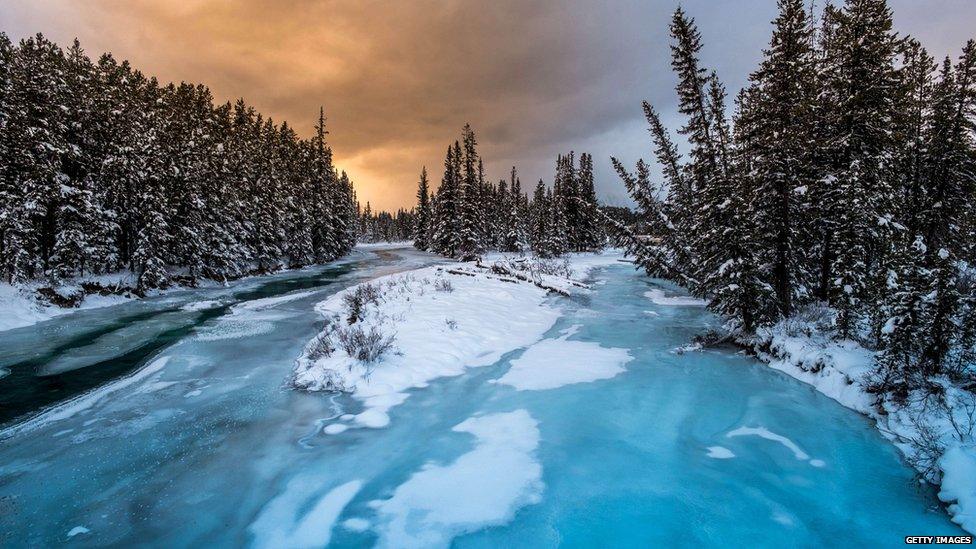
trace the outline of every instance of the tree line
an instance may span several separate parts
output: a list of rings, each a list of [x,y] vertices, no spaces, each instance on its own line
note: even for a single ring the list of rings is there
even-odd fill
[[[976,169],[976,43],[969,41],[958,58],[936,62],[916,39],[895,34],[886,0],[848,0],[840,7],[826,6],[817,22],[801,0],[779,0],[772,38],[746,88],[736,97],[733,116],[727,116],[726,92],[718,77],[700,63],[701,37],[693,19],[679,8],[670,23],[672,66],[677,78],[678,110],[685,122],[678,132],[689,144],[683,155],[651,105],[643,103],[663,181],[653,183],[650,167],[641,159],[633,173],[616,160],[612,161],[653,234],[662,238],[656,246],[631,234],[627,244],[647,273],[679,280],[729,318],[742,333],[808,313],[811,307],[828,304],[836,337],[853,338],[881,352],[875,389],[902,395],[936,375],[962,376],[973,360],[976,326],[973,273],[976,220],[972,206]]]
[[[215,105],[208,87],[186,83],[164,85],[106,53],[93,62],[76,41],[66,51],[39,34],[15,45],[0,32],[0,274],[11,284],[45,277],[53,280],[124,270],[137,273],[139,289],[166,287],[175,275],[220,279],[329,261],[349,252],[355,242],[357,216],[353,186],[346,174],[336,171],[326,138],[325,115],[321,110],[314,137],[304,140],[285,122],[277,124],[241,100]]]
[[[400,208],[394,213],[383,211],[374,211],[368,201],[366,206],[361,209],[359,220],[359,230],[358,241],[365,243],[390,242],[402,242],[412,240],[416,223],[414,211]]]
[[[470,125],[465,125],[460,139],[447,148],[442,179],[436,192],[431,188],[426,168],[422,170],[418,186],[413,237],[416,248],[467,261],[477,259],[487,251],[518,253],[530,251],[541,257],[556,257],[568,252],[601,250],[605,245],[607,237],[595,193],[592,156],[582,153],[577,164],[574,152],[558,156],[553,184],[548,187],[541,179],[536,186],[532,200],[523,190],[516,168],[512,168],[508,180],[503,179],[494,184],[486,181],[482,159],[477,152],[477,140]]]

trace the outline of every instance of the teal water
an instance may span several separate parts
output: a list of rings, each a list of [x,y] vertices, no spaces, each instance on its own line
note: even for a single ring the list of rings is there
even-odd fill
[[[153,337],[169,338],[126,371],[139,379],[112,377],[97,384],[95,393],[82,393],[64,419],[42,415],[26,427],[7,428],[0,453],[0,545],[16,547],[63,544],[177,547],[292,546],[310,528],[335,546],[358,547],[397,540],[382,537],[390,521],[375,508],[426,467],[449,467],[475,448],[473,436],[451,430],[466,419],[523,410],[537,423],[539,439],[530,459],[542,470],[538,495],[513,504],[504,520],[454,527],[427,525],[456,547],[852,546],[900,546],[905,535],[958,533],[928,490],[918,486],[897,452],[866,419],[801,384],[727,348],[679,355],[671,352],[716,320],[701,308],[657,306],[642,296],[653,283],[624,265],[603,270],[593,294],[572,299],[552,298],[566,313],[546,337],[556,337],[570,326],[580,326],[570,338],[628,350],[634,358],[617,377],[542,391],[519,391],[487,381],[500,377],[523,350],[514,351],[495,364],[415,390],[404,404],[392,409],[389,428],[353,430],[329,437],[320,427],[338,414],[357,411],[357,404],[344,397],[295,392],[286,385],[295,358],[320,325],[312,306],[338,287],[426,261],[415,257],[350,263],[347,272],[297,275],[328,278],[329,284],[296,283],[296,288],[233,297],[220,314],[195,313],[184,332]],[[69,316],[61,320],[66,339],[17,354],[14,365],[55,361],[67,351],[66,342],[92,345]],[[353,480],[362,484],[334,520],[313,514],[322,499]],[[741,427],[762,428],[791,442],[808,457],[801,459],[783,443],[755,436],[727,436]],[[492,467],[490,459],[483,473],[488,483],[503,482],[518,472]],[[295,298],[243,310],[229,306],[280,295]],[[718,445],[735,455],[729,459],[709,458],[707,449]],[[342,523],[349,518],[361,519],[359,529]],[[77,525],[89,530],[68,538]]]

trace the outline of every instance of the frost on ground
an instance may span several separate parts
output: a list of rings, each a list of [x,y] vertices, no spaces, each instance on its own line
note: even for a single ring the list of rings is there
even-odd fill
[[[543,488],[541,466],[534,455],[540,439],[537,423],[525,409],[511,412],[472,417],[454,427],[454,431],[472,434],[477,438],[475,448],[448,465],[428,464],[396,489],[390,499],[372,502],[381,521],[377,528],[380,547],[448,547],[453,537],[489,526],[508,523],[520,507],[539,502]]]
[[[407,389],[424,387],[435,378],[460,375],[469,367],[492,365],[505,353],[538,342],[560,316],[558,308],[546,302],[547,295],[586,290],[586,285],[573,278],[575,268],[585,272],[596,266],[614,262],[618,256],[611,254],[596,256],[591,254],[574,256],[572,262],[550,262],[489,256],[482,264],[462,263],[421,269],[385,277],[344,290],[317,305],[317,310],[327,318],[327,327],[309,343],[295,365],[294,386],[309,391],[348,391],[363,403],[365,410],[346,421],[356,426],[379,428],[389,423],[388,410],[407,399]],[[328,426],[326,432],[336,434],[345,429]]]
[[[543,390],[561,387],[568,384],[581,383],[611,378],[626,370],[622,366],[634,358],[624,349],[602,347],[594,342],[575,341],[567,340],[572,331],[557,339],[546,339],[531,346],[518,358],[512,361],[510,370],[495,382],[512,386],[518,390]]]
[[[830,310],[810,310],[760,331],[754,337],[742,341],[770,366],[812,386],[820,392],[845,406],[865,414],[874,419],[880,432],[899,448],[924,481],[940,485],[939,498],[947,504],[952,520],[970,532],[976,533],[976,404],[976,394],[954,385],[947,379],[929,380],[939,389],[933,392],[913,391],[904,402],[895,402],[889,399],[881,400],[867,391],[869,377],[875,366],[875,353],[852,340],[838,340],[832,337],[825,318]]]

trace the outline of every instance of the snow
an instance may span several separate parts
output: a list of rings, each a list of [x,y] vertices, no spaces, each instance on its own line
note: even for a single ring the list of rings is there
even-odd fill
[[[126,302],[132,299],[121,296],[107,296],[93,295],[89,296],[76,308],[63,308],[43,302],[37,298],[36,290],[38,285],[13,286],[6,283],[0,283],[0,311],[4,311],[0,318],[0,331],[8,330],[33,325],[73,311],[111,306]]]
[[[367,520],[360,518],[351,518],[346,520],[341,523],[342,527],[349,531],[356,532],[364,532],[370,528],[370,524]]]
[[[474,449],[447,465],[428,464],[395,489],[391,498],[377,502],[375,506],[381,521],[377,526],[380,547],[448,547],[453,538],[461,534],[509,522],[520,507],[539,502],[544,487],[541,479],[542,469],[534,455],[540,439],[537,423],[527,411],[520,409],[515,411],[469,418],[452,429],[457,432],[469,433],[477,437]]]
[[[740,427],[727,433],[726,437],[755,436],[779,443],[791,451],[796,459],[802,461],[810,460],[810,456],[805,452],[793,441],[785,437],[760,426],[761,427]]]
[[[356,249],[365,250],[374,250],[395,249],[413,246],[413,240],[408,241],[386,242],[364,243],[357,243],[355,247]]]
[[[965,447],[957,445],[947,450],[940,460],[939,465],[943,473],[942,485],[938,495],[943,502],[950,503],[949,510],[953,520],[963,528],[970,532],[976,532],[976,447],[971,446]]]
[[[718,459],[730,459],[735,457],[735,455],[732,451],[727,448],[720,446],[712,446],[707,448],[707,457]]]
[[[80,534],[86,534],[90,532],[88,528],[79,525],[74,527],[68,531],[67,535],[68,539]]]
[[[544,340],[531,346],[518,358],[512,361],[510,370],[495,382],[512,386],[517,390],[543,390],[556,388],[575,383],[582,383],[611,378],[625,371],[622,365],[633,359],[626,349],[606,348],[594,342],[571,341],[567,338],[575,331],[572,330],[561,338]]]
[[[343,510],[364,485],[360,480],[349,481],[333,489],[316,500],[313,494],[316,486],[301,476],[291,480],[283,492],[266,504],[250,529],[255,539],[254,546],[271,548],[286,547],[292,548],[321,547],[327,546],[331,538],[331,532]]]
[[[653,289],[646,292],[644,295],[657,305],[670,306],[699,306],[703,307],[707,305],[708,301],[688,296],[667,296],[663,290],[657,289]]]
[[[297,361],[294,380],[295,386],[308,390],[342,390],[351,392],[366,408],[352,419],[353,423],[359,427],[380,428],[389,424],[388,410],[406,400],[408,389],[424,387],[435,378],[460,375],[468,368],[493,364],[505,353],[538,342],[560,316],[559,309],[546,302],[548,294],[545,290],[529,283],[510,281],[463,263],[453,267],[430,267],[380,278],[370,282],[382,292],[379,304],[368,307],[360,324],[395,337],[395,351],[386,353],[374,364],[365,364],[338,349],[329,356],[311,359],[307,350]],[[332,322],[345,323],[344,297],[357,290],[353,287],[332,296],[317,305],[316,309]],[[452,291],[438,291],[436,287],[449,284]],[[599,262],[581,261],[587,269]]]

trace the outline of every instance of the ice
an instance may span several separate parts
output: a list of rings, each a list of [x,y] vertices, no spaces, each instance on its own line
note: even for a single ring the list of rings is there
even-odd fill
[[[645,296],[657,305],[670,306],[696,306],[703,307],[707,305],[707,301],[688,296],[667,296],[663,290],[657,289],[653,289],[646,292]]]
[[[720,446],[712,446],[707,448],[707,457],[718,459],[727,459],[734,458],[735,454],[727,448]]]
[[[478,343],[460,314],[456,332],[438,318],[423,331],[427,337],[455,338],[446,348],[434,341],[417,360],[390,355],[410,376],[410,388],[378,387],[371,396],[299,391],[290,388],[295,358],[323,324],[314,304],[355,283],[442,260],[399,249],[378,260],[365,252],[335,275],[333,288],[250,312],[277,316],[271,331],[251,337],[205,341],[188,333],[153,351],[133,369],[0,435],[0,502],[16,502],[0,514],[0,532],[24,545],[51,547],[66,542],[66,533],[80,524],[91,531],[67,541],[92,546],[298,546],[365,547],[413,542],[468,547],[634,546],[771,547],[826,544],[839,539],[852,546],[901,546],[905,532],[958,535],[964,532],[940,510],[935,489],[918,483],[895,447],[865,418],[803,384],[729,348],[677,355],[669,351],[721,322],[702,307],[663,308],[646,301],[647,278],[626,263],[591,271],[591,276],[606,282],[585,295],[569,298],[482,287],[478,299],[492,322],[503,324],[524,314],[551,314],[543,329],[515,346]],[[533,344],[562,338],[627,351],[626,372],[597,382],[572,384],[550,391],[521,391],[496,383]],[[40,326],[29,348],[86,335],[94,320],[111,321],[119,315],[101,309],[62,316]],[[963,521],[971,495],[967,460],[945,459],[943,496]],[[307,290],[324,269],[272,276],[274,292],[247,292],[246,301]],[[827,466],[799,460],[778,442],[724,435],[741,426],[762,427],[789,440]],[[237,286],[165,296],[167,311],[203,299],[236,303]],[[33,357],[21,344],[25,330],[0,333],[0,352]],[[391,420],[384,429],[362,429],[355,416],[378,409]],[[465,364],[452,376],[433,377],[447,358]],[[719,445],[735,453],[734,460],[708,457],[709,448]],[[130,311],[154,310],[159,301],[120,306]],[[435,299],[455,303],[462,281],[451,294],[433,293]],[[17,370],[0,383],[22,382]],[[342,434],[327,434],[332,425],[349,427]],[[219,325],[222,317],[211,317],[204,326]],[[502,337],[505,326],[484,332]],[[653,306],[661,316],[643,314]],[[90,375],[87,367],[71,375]]]
[[[250,529],[254,536],[254,546],[271,548],[288,547],[300,548],[323,547],[329,544],[332,530],[339,516],[348,503],[352,500],[362,487],[362,481],[358,480],[349,481],[333,489],[317,499],[313,496],[314,486],[308,480],[300,477],[291,481],[284,492],[269,502],[255,521]]]
[[[80,534],[86,534],[90,532],[90,530],[83,526],[76,526],[68,531],[67,535],[68,539]]]
[[[525,409],[512,412],[473,417],[455,426],[454,431],[474,434],[476,438],[475,448],[448,465],[429,464],[397,488],[391,498],[378,504],[377,509],[381,522],[377,527],[380,547],[447,547],[456,535],[508,522],[519,507],[538,502],[542,494],[541,466],[533,455],[540,442],[537,423]]]
[[[127,389],[163,369],[169,360],[167,355],[156,359],[132,374],[51,408],[40,414],[26,421],[19,423],[0,431],[0,439],[17,434],[31,431],[43,426],[73,417],[80,412],[90,409],[111,394]]]
[[[342,526],[346,529],[355,532],[362,532],[368,530],[370,527],[370,522],[364,519],[360,518],[351,518],[342,522]]]
[[[810,456],[791,440],[783,436],[769,430],[764,427],[741,427],[727,433],[726,437],[751,436],[757,436],[761,438],[779,443],[791,451],[798,460],[805,461],[810,459]]]
[[[601,347],[598,343],[570,340],[566,339],[576,331],[571,329],[562,338],[544,340],[531,346],[518,358],[512,361],[512,365],[508,372],[495,382],[511,386],[518,390],[542,390],[556,388],[575,383],[582,383],[611,378],[625,371],[622,366],[634,358],[624,349]]]
[[[45,376],[58,374],[90,366],[105,360],[106,356],[120,356],[143,346],[167,332],[190,324],[192,320],[184,312],[162,313],[149,320],[117,330],[98,338],[88,345],[73,348],[60,354],[57,358],[45,364],[39,373]]]

